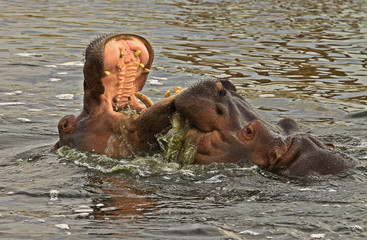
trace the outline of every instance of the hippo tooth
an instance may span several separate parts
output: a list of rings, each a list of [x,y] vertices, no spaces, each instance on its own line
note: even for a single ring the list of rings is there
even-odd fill
[[[175,91],[175,95],[177,95],[180,91],[181,93],[182,89],[178,87],[173,87],[173,88]]]
[[[143,68],[143,73],[149,73],[150,71],[151,70],[147,68]]]
[[[121,71],[122,70],[122,66],[118,64],[117,63],[116,68],[119,69]]]
[[[110,75],[110,72],[106,70],[105,72],[104,70],[105,75],[108,76]]]
[[[165,93],[164,98],[170,97],[171,96],[171,92],[169,90]]]
[[[143,94],[139,92],[135,92],[134,95],[145,104],[147,108],[148,108],[154,105],[154,104],[148,97]]]
[[[120,53],[120,58],[122,58],[123,57],[125,53],[122,51]]]
[[[141,50],[137,50],[137,52],[136,50],[134,54],[137,58],[141,53]]]
[[[146,66],[142,63],[140,63],[139,66],[143,68]]]

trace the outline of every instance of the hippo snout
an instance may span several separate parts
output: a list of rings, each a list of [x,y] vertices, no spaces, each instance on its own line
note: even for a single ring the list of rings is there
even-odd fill
[[[286,168],[288,169],[290,174],[295,175],[305,175],[314,172],[324,175],[329,174],[334,174],[340,172],[345,169],[355,166],[357,164],[357,160],[350,156],[328,145],[323,143],[312,135],[304,133],[298,133],[289,136],[287,140],[289,143],[286,150],[279,159],[276,165],[277,167]]]

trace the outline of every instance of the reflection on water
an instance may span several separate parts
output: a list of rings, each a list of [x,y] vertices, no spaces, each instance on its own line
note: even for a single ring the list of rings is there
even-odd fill
[[[223,1],[217,0],[113,1],[17,1],[0,2],[0,55],[2,59],[0,91],[0,236],[8,239],[53,236],[57,238],[115,238],[180,239],[184,236],[194,239],[220,239],[309,238],[332,239],[349,238],[366,239],[366,170],[367,128],[364,114],[367,101],[367,6],[364,0],[341,1],[337,0]],[[203,167],[160,164],[157,156],[138,156],[134,159],[84,158],[77,163],[73,160],[66,161],[47,152],[57,140],[57,122],[63,115],[80,113],[83,96],[82,82],[83,50],[96,35],[110,32],[122,32],[140,34],[151,42],[156,53],[151,73],[143,92],[156,101],[174,86],[189,86],[201,78],[214,77],[230,79],[264,118],[272,122],[284,117],[294,117],[304,130],[312,133],[326,141],[333,141],[337,147],[359,159],[362,166],[350,173],[335,177],[295,179],[248,166],[219,165]],[[58,201],[51,201],[49,194],[52,189],[59,192]],[[111,169],[103,163],[118,163],[119,170]],[[61,229],[59,224],[66,224],[69,228]]]

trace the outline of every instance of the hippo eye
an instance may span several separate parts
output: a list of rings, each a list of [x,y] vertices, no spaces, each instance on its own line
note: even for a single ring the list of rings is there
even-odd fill
[[[251,130],[248,126],[246,129],[246,134],[248,135],[252,135],[253,132],[252,129]]]
[[[67,128],[68,126],[68,122],[65,122],[64,124],[64,128]]]
[[[246,127],[244,132],[245,132],[246,137],[252,138],[254,136],[255,132],[253,127],[252,126],[248,126]]]
[[[255,132],[253,128],[254,127],[248,126],[242,130],[242,140],[247,141],[249,141],[255,137]]]
[[[251,128],[247,127],[246,130],[245,130],[247,135],[250,136],[254,133]]]

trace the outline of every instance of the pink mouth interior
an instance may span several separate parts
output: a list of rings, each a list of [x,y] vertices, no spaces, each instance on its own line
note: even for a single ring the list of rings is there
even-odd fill
[[[145,79],[140,76],[150,70],[144,67],[149,61],[149,53],[143,42],[133,38],[129,39],[116,37],[108,41],[105,46],[104,53],[104,76],[102,79],[105,89],[104,96],[116,112],[128,105],[139,111],[144,108],[134,96],[134,92],[141,90],[142,86],[144,85]]]

